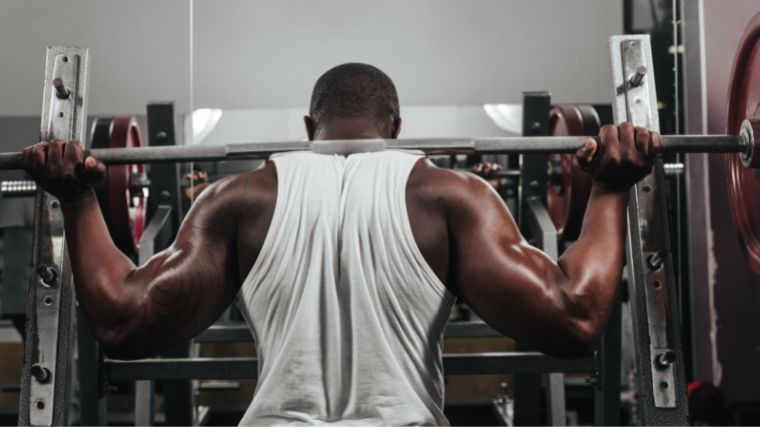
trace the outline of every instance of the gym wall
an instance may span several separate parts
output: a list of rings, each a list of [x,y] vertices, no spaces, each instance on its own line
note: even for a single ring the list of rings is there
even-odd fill
[[[43,0],[18,1],[0,0],[0,41],[0,55],[3,59],[1,68],[3,77],[0,82],[0,116],[39,116],[41,108],[42,86],[46,45],[72,45],[89,47],[91,55],[90,68],[88,113],[92,115],[145,114],[146,102],[160,100],[173,100],[179,112],[190,112],[190,25],[189,2],[185,0],[165,0],[103,1],[69,0],[63,3],[53,3]]]
[[[760,322],[760,278],[752,273],[747,265],[731,221],[726,190],[723,155],[692,154],[687,159],[687,183],[691,272],[695,379],[710,381],[719,386],[729,400],[747,401],[760,399],[760,388],[746,386],[760,382],[760,367],[757,362],[760,351],[760,335],[748,332]],[[727,92],[733,59],[740,37],[748,21],[758,10],[760,3],[756,0],[683,0],[684,24],[684,92],[686,132],[720,134],[726,131]]]
[[[72,0],[55,7],[45,0],[0,0],[0,40],[14,40],[0,45],[3,78],[0,82],[0,116],[39,116],[44,53],[46,45],[83,45],[91,48],[90,115],[143,114],[147,101],[174,100],[178,114],[202,107],[233,109],[305,107],[314,81],[327,68],[346,61],[367,61],[384,69],[397,81],[403,105],[475,105],[492,102],[520,102],[522,90],[550,90],[556,102],[609,102],[610,84],[607,37],[622,32],[622,1],[592,0],[555,1],[551,0],[414,1],[390,0],[385,2],[328,0],[319,2],[219,0],[109,1]]]
[[[351,61],[368,62],[386,71],[396,81],[402,105],[474,105],[498,102],[520,102],[523,90],[550,90],[555,102],[609,102],[611,89],[607,38],[622,31],[622,1],[596,0],[557,1],[553,0],[481,0],[476,2],[456,0],[391,0],[382,2],[329,0],[317,2],[224,0],[193,2],[193,24],[194,108],[234,109],[303,107],[307,104],[313,84],[318,76],[332,66]]]

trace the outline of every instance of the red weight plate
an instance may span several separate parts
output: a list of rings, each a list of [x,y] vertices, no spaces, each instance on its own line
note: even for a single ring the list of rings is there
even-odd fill
[[[733,65],[728,94],[727,134],[738,134],[743,120],[749,118],[755,118],[760,112],[758,108],[760,101],[760,14],[756,14],[747,26],[736,51]],[[725,154],[725,162],[730,210],[741,243],[750,266],[755,273],[760,275],[760,184],[756,170],[744,167],[739,154]]]
[[[131,183],[133,174],[142,173],[143,165],[112,165],[108,167],[105,182],[96,187],[98,198],[112,238],[119,249],[126,253],[131,254],[137,253],[138,245],[143,233],[145,224],[145,200],[141,189],[133,190]],[[132,116],[115,117],[111,120],[97,119],[93,126],[91,148],[132,148],[141,146],[141,139],[138,125],[136,119]]]
[[[580,167],[572,154],[554,154],[549,156],[549,170],[550,176],[547,188],[547,209],[558,232],[559,238],[565,240],[576,240],[580,232],[587,202],[591,188],[591,179]],[[550,113],[550,121],[549,134],[555,136],[570,136],[597,135],[600,127],[600,121],[596,110],[588,105],[561,105],[553,108]]]

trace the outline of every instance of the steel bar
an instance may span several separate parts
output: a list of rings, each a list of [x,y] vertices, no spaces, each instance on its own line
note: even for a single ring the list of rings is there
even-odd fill
[[[175,358],[147,359],[132,361],[124,361],[108,360],[104,361],[104,372],[108,381],[130,380],[213,379],[232,379],[257,378],[258,372],[257,358],[236,357],[234,358]],[[522,373],[571,372],[577,373],[592,372],[594,363],[592,358],[567,359],[556,358],[535,352],[495,352],[493,353],[465,353],[444,355],[444,368],[447,375],[499,374]]]
[[[69,425],[70,399],[75,394],[71,379],[73,370],[73,338],[76,334],[76,324],[74,318],[74,300],[73,279],[66,247],[60,203],[38,188],[35,204],[34,248],[31,259],[34,272],[30,277],[27,300],[26,325],[26,335],[21,383],[22,387],[19,400],[19,425]],[[67,47],[47,47],[40,132],[40,139],[82,140],[85,134],[87,89],[88,52],[87,48]],[[57,97],[53,83],[55,78],[67,88],[68,95],[64,100]]]
[[[530,236],[538,247],[543,250],[545,254],[555,261],[559,258],[558,238],[556,229],[544,204],[537,196],[533,195],[527,199],[525,212],[526,218],[525,222],[530,230]],[[558,426],[563,426],[567,424],[566,418],[565,395],[564,374],[556,372],[545,374],[545,387],[547,419],[549,425]],[[545,194],[545,186],[540,193]],[[543,159],[545,164],[548,159]]]
[[[288,141],[234,144],[219,146],[165,146],[90,150],[89,154],[108,164],[159,163],[253,159],[264,159],[275,153],[308,150],[324,154],[345,154],[359,152],[379,151],[385,149],[418,150],[430,155],[441,154],[508,154],[531,153],[573,153],[589,138],[581,136],[535,137],[524,137],[444,138],[422,139],[356,140]],[[662,137],[662,152],[746,152],[749,143],[746,136],[720,135],[675,135]],[[0,153],[0,170],[21,169],[21,153]]]
[[[195,337],[195,341],[201,343],[242,342],[252,342],[253,338],[248,326],[244,324],[233,324],[229,325],[213,325]],[[445,338],[485,338],[502,337],[503,335],[482,321],[463,321],[461,322],[449,322],[445,330]]]
[[[551,247],[545,248],[540,245],[545,241],[553,238],[543,232],[554,231],[554,255],[548,255],[556,259],[556,231],[550,219],[549,222],[551,226],[541,231],[533,206],[546,202],[548,178],[547,167],[549,157],[547,153],[526,153],[520,156],[519,166],[521,173],[518,186],[517,219],[520,230],[527,233],[530,241],[545,250],[552,251]],[[542,393],[542,376],[533,373],[514,376],[514,416],[513,420],[515,425],[539,425],[550,404],[543,411],[540,404],[540,397]],[[522,136],[535,138],[548,136],[550,126],[551,96],[548,91],[525,91],[523,97]],[[517,340],[515,347],[515,351],[532,351],[531,347]]]
[[[682,341],[677,312],[678,303],[670,245],[663,161],[658,160],[652,172],[632,188],[628,205],[626,255],[628,292],[631,308],[636,367],[635,391],[637,395],[636,413],[643,425],[683,425],[689,422],[683,363]],[[649,35],[612,36],[610,42],[615,100],[613,104],[614,122],[626,121],[658,131],[659,123],[654,76],[649,76],[636,87],[626,87],[625,81],[642,64],[651,69],[653,64]]]

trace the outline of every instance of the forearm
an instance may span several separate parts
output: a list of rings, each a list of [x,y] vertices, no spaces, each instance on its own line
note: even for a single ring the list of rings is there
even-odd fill
[[[66,239],[73,272],[77,298],[97,338],[101,340],[107,340],[109,334],[128,322],[132,314],[135,299],[139,297],[139,290],[125,286],[126,278],[135,270],[135,265],[114,245],[95,197],[91,194],[76,201],[62,203]]]
[[[601,329],[607,321],[616,297],[624,266],[626,219],[626,210],[628,199],[628,192],[617,192],[606,190],[595,185],[588,202],[581,232],[578,240],[563,254],[558,263],[565,277],[562,281],[562,293],[574,315],[588,322],[591,329]]]

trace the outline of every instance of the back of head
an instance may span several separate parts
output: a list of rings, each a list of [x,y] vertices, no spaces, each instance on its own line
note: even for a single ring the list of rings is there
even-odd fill
[[[390,118],[394,120],[399,117],[399,103],[396,89],[391,79],[379,69],[371,65],[359,63],[346,63],[335,67],[324,73],[316,82],[312,95],[310,106],[310,115],[316,123],[325,123],[335,118],[349,118],[358,117],[376,120],[378,126],[384,126]]]

